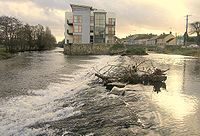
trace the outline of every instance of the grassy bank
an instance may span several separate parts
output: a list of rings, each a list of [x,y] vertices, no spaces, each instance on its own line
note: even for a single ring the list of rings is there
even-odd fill
[[[200,57],[200,49],[198,48],[183,48],[179,46],[168,46],[164,48],[163,53],[170,54],[175,54],[189,56],[193,56]]]
[[[3,59],[7,59],[11,57],[13,56],[11,54],[6,52],[4,48],[0,48],[0,60]]]
[[[121,54],[122,56],[122,54],[127,55],[147,55],[146,50],[146,48],[142,46],[132,45],[123,45],[117,44],[119,45],[115,45],[110,48],[109,51],[111,55],[117,54]]]
[[[148,51],[153,51],[157,53],[172,54],[180,55],[191,56],[200,57],[200,48],[192,48],[184,47],[173,45],[167,45],[169,46],[165,46],[164,48],[153,46],[155,47],[147,47]]]

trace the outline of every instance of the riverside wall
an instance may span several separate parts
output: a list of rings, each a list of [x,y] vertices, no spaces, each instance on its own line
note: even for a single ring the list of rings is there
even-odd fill
[[[70,45],[65,45],[64,48],[64,54],[69,55],[108,55],[109,53],[109,49],[114,45],[108,44],[74,44]]]

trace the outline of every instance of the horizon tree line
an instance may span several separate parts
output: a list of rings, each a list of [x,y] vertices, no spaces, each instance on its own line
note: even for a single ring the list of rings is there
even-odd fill
[[[5,47],[6,51],[12,53],[26,51],[37,51],[48,50],[54,48],[56,44],[56,38],[51,33],[51,29],[50,31],[49,27],[45,27],[39,24],[34,26],[30,25],[27,23],[24,24],[23,22],[13,17],[4,16],[0,16],[0,45],[2,45]]]

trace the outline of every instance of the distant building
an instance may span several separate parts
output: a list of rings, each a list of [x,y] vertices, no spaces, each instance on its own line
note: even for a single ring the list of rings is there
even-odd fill
[[[135,39],[139,36],[137,35],[131,35],[129,36],[124,39],[123,38],[123,43],[129,45],[134,45],[135,43]]]
[[[105,10],[101,10],[95,9],[89,6],[77,5],[71,4],[70,7],[71,5],[72,12],[66,12],[65,17],[65,43],[68,44],[80,44],[99,43],[103,43],[114,44],[115,40],[114,35],[115,37],[115,32],[116,20],[115,15],[114,13],[106,12]]]
[[[123,39],[124,42],[122,43],[129,45],[147,45],[151,46],[162,45],[177,45],[177,42],[181,42],[182,41],[177,41],[177,39],[171,32],[168,34],[164,34],[164,33],[158,36],[157,35],[149,34],[141,34],[131,35]]]
[[[153,37],[147,40],[147,45],[156,45],[157,43],[158,36],[153,36]]]
[[[177,44],[176,41],[176,37],[173,35],[172,35],[171,31],[170,34],[162,34],[158,37],[156,42],[158,42],[155,44],[160,45],[176,45]]]
[[[137,34],[135,35],[134,35],[127,37],[124,43],[124,44],[131,45],[147,45],[148,40],[156,35],[148,34]]]
[[[152,38],[153,37],[155,36],[151,34],[141,34],[143,35],[138,35],[138,37],[136,37],[134,41],[135,41],[134,44],[139,45],[147,45],[148,44],[148,40]]]

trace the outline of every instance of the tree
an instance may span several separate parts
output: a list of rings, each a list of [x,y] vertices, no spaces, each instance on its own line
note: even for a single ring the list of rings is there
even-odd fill
[[[31,26],[28,24],[24,24],[19,20],[13,17],[1,16],[0,17],[0,44],[4,45],[6,49],[6,51],[13,53],[14,52],[24,51],[39,50],[41,51],[42,50],[52,49],[56,43],[56,41],[55,37],[51,34],[51,31],[47,26],[45,30],[42,25],[39,24],[35,26]]]
[[[43,45],[45,45],[45,49],[53,49],[51,48],[55,47],[56,41],[55,37],[51,34],[51,29],[50,31],[49,27],[46,27],[45,33],[44,36],[44,40],[45,44]]]
[[[191,28],[191,32],[190,33],[192,34],[196,33],[197,35],[196,40],[198,45],[200,45],[200,22],[195,22],[190,24]]]
[[[22,26],[22,23],[17,19],[13,17],[2,16],[1,18],[0,16],[0,24],[1,38],[3,42],[3,43],[5,46],[7,51],[12,52],[14,52],[16,47],[15,48],[16,43],[15,43],[17,38],[18,38],[17,34],[19,30]]]

